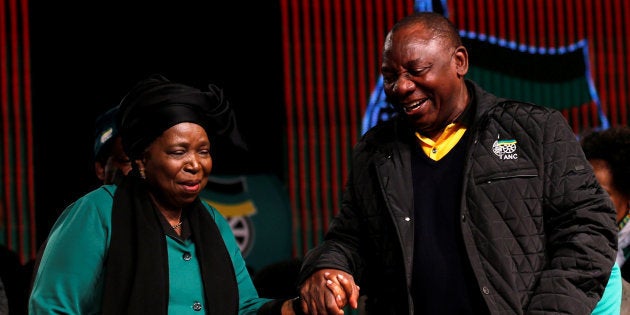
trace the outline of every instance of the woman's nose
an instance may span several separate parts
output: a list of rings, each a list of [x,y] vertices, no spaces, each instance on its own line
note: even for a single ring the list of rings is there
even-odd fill
[[[184,166],[186,170],[191,171],[198,171],[200,167],[200,164],[198,160],[197,162],[197,159],[193,157],[190,157],[186,162]]]

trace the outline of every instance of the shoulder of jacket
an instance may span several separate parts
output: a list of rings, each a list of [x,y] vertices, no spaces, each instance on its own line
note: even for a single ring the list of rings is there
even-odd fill
[[[359,142],[375,143],[384,142],[390,142],[395,139],[400,139],[402,135],[406,135],[413,134],[410,127],[408,122],[403,118],[398,117],[394,117],[386,121],[382,121],[367,131],[361,138]]]
[[[504,98],[499,101],[496,106],[500,106],[508,110],[512,109],[515,110],[519,109],[522,110],[534,111],[551,112],[556,111],[555,109],[541,105],[529,102],[519,100],[511,99],[506,99]]]
[[[477,105],[477,109],[482,116],[486,113],[496,110],[528,112],[551,113],[558,110],[552,108],[529,102],[521,100],[506,98],[492,94],[492,93],[485,90],[479,85],[473,81],[467,80],[467,84],[474,92]]]
[[[89,192],[79,199],[92,200],[113,199],[113,197],[116,191],[117,187],[116,185],[103,185]]]
[[[497,102],[493,104],[487,104],[482,110],[478,118],[482,118],[488,116],[500,119],[505,115],[511,116],[512,119],[521,121],[526,120],[530,120],[533,118],[537,123],[541,123],[555,116],[562,116],[558,110],[548,107],[528,102],[511,99],[497,99]]]

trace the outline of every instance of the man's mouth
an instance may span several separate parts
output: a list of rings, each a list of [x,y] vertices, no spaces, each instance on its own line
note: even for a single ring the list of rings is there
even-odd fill
[[[423,105],[429,98],[425,98],[409,104],[403,105],[403,109],[408,113],[413,111]]]

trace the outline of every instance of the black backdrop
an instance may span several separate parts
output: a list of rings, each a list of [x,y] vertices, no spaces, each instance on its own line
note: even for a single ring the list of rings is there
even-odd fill
[[[284,107],[282,99],[282,62],[280,36],[280,12],[275,1],[253,1],[246,3],[235,1],[185,1],[134,3],[130,1],[74,1],[32,1],[30,8],[32,85],[35,152],[36,203],[38,244],[45,238],[56,217],[69,203],[97,186],[98,182],[94,174],[92,156],[94,121],[98,115],[119,102],[129,88],[137,81],[152,73],[161,73],[171,80],[201,87],[211,82],[223,87],[236,112],[239,127],[251,150],[246,154],[239,154],[227,144],[214,145],[214,174],[230,174],[272,172],[283,178],[284,152]]]

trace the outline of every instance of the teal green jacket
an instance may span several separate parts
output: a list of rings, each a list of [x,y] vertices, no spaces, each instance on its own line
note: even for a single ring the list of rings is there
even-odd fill
[[[591,314],[594,315],[616,315],[620,314],[622,295],[622,280],[620,268],[615,262],[610,277],[602,297]]]
[[[97,314],[101,313],[105,258],[110,244],[112,204],[116,185],[106,185],[94,190],[77,200],[64,210],[51,230],[34,279],[32,292],[29,301],[29,314]],[[195,244],[189,239],[183,241],[166,235],[169,270],[169,299],[168,314],[204,314],[196,309],[205,310],[203,288],[199,266],[195,252]],[[211,216],[215,220],[230,255],[236,275],[239,294],[239,314],[255,314],[262,305],[270,300],[259,297],[248,272],[246,265],[231,229],[225,218],[213,207],[204,203]]]

